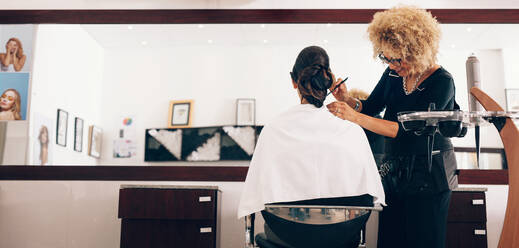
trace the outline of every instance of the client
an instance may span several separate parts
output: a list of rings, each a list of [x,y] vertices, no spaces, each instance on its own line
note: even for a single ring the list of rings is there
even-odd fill
[[[302,50],[297,58],[291,74],[293,87],[298,93],[301,104],[293,107],[280,115],[264,127],[260,135],[249,169],[238,210],[238,218],[240,218],[265,209],[265,204],[274,203],[320,205],[366,206],[373,206],[373,202],[384,204],[384,193],[376,165],[367,139],[361,127],[353,123],[344,125],[344,121],[331,114],[323,104],[327,95],[327,91],[335,80],[329,65],[329,58],[325,50],[315,45]],[[263,210],[262,215],[266,221],[265,230],[268,240],[284,247],[347,247],[345,240],[332,240],[335,238],[344,239],[345,233],[336,235],[332,238],[325,235],[335,233],[330,230],[324,230],[320,227],[315,227],[316,233],[298,233],[301,242],[290,242],[279,235],[281,231],[296,231],[294,230],[277,230],[271,223],[275,222],[275,216]],[[358,245],[358,241],[350,247]]]

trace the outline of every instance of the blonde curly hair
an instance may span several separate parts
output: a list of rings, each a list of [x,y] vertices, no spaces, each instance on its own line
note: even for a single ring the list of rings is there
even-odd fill
[[[360,100],[366,100],[369,96],[369,94],[363,90],[357,89],[353,88],[355,89],[352,89],[348,90],[348,95],[351,97],[356,98]]]
[[[438,21],[426,10],[411,6],[405,6],[401,5],[382,12],[377,12],[369,25],[367,30],[369,38],[373,45],[374,57],[376,58],[381,52],[389,52],[396,58],[400,58],[410,66],[410,74],[421,73],[436,63],[439,46],[439,42],[441,37],[441,30]]]

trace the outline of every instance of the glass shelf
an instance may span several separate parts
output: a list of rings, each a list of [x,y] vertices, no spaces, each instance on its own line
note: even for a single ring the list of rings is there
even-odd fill
[[[426,126],[436,126],[443,125],[443,123],[450,125],[460,125],[464,127],[485,126],[498,119],[505,118],[509,118],[515,120],[519,120],[519,111],[476,111],[472,112],[464,111],[417,111],[411,112],[402,112],[398,113],[398,121],[402,123],[405,130],[408,131],[414,131],[419,130]]]

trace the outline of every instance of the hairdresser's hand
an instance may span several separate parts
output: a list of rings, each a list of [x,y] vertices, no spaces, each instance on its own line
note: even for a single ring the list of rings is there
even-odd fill
[[[347,84],[343,83],[336,89],[332,92],[333,96],[339,101],[345,102],[348,98],[349,97],[346,85]],[[336,79],[338,80],[333,80],[334,82],[330,88],[330,90],[333,90],[337,84],[338,85],[343,79],[341,78]]]
[[[357,112],[346,103],[346,102],[337,101],[331,103],[327,105],[327,107],[331,113],[340,118],[346,120],[356,123],[356,117],[358,116],[358,112]]]

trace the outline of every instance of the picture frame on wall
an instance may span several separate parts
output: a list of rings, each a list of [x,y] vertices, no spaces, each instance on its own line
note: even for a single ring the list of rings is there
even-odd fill
[[[56,144],[61,146],[66,147],[67,143],[67,139],[68,119],[68,112],[62,109],[58,109],[57,111],[57,115],[56,136]]]
[[[78,117],[75,118],[74,133],[74,150],[78,152],[82,152],[83,138],[83,134],[84,120]]]
[[[255,113],[256,102],[254,98],[240,98],[236,100],[236,125],[241,126],[251,126],[256,124],[256,111]]]
[[[509,89],[505,89],[506,101],[506,110],[509,111],[519,111],[519,88],[511,88]]]
[[[182,100],[180,101],[170,101],[169,111],[168,124],[168,128],[183,128],[191,126],[193,107],[193,100]]]
[[[101,156],[102,133],[102,129],[96,126],[92,125],[90,127],[89,125],[88,145],[88,155],[96,158],[100,158]]]

